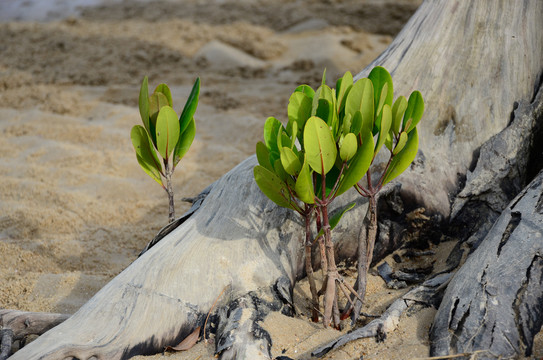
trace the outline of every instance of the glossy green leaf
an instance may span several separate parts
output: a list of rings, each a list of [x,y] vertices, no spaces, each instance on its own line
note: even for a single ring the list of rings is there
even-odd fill
[[[317,117],[311,117],[307,122],[304,131],[304,145],[308,163],[314,171],[322,175],[328,173],[334,165],[337,154],[336,144],[328,125],[321,119]]]
[[[149,104],[148,81],[147,75],[143,80],[140,88],[139,99],[139,109],[141,118],[145,128],[150,135],[151,133],[150,123]]]
[[[392,114],[390,105],[384,104],[381,119],[381,126],[379,132],[378,140],[375,149],[375,155],[379,152],[385,141],[387,136],[388,136],[392,121]]]
[[[265,144],[263,142],[259,141],[256,146],[256,154],[258,162],[260,165],[273,172],[273,168],[270,162],[269,155],[269,151]]]
[[[192,118],[184,132],[180,136],[175,148],[174,153],[174,168],[188,151],[195,137],[196,130],[194,118]]]
[[[424,110],[424,101],[420,92],[415,90],[409,97],[408,105],[403,118],[404,131],[408,133],[416,127],[422,117]],[[406,127],[406,124],[409,119],[413,119],[410,125]]]
[[[277,143],[277,135],[282,125],[280,121],[273,117],[269,117],[266,121],[264,127],[264,141],[266,145],[270,151],[270,153],[275,152],[279,154]]]
[[[162,157],[167,160],[172,153],[179,139],[179,123],[176,112],[169,106],[165,106],[158,112],[156,127],[157,149]]]
[[[315,195],[313,187],[312,172],[307,161],[304,161],[302,167],[296,180],[295,187],[295,191],[297,195],[300,200],[307,204],[313,204],[315,201]]]
[[[295,209],[291,203],[290,196],[286,183],[281,180],[276,174],[265,168],[263,166],[257,165],[253,170],[256,183],[264,194],[271,200],[278,205],[286,208]]]
[[[392,151],[393,141],[393,136],[391,131],[390,130],[386,138],[384,143],[388,150]]]
[[[332,105],[329,100],[325,99],[319,99],[318,102],[317,110],[315,116],[319,117],[321,119],[325,122],[330,126],[332,126],[333,116],[333,110]]]
[[[402,123],[402,119],[407,108],[408,102],[404,96],[400,96],[394,103],[392,110],[392,122],[391,129],[395,135],[399,135],[400,127]]]
[[[192,88],[188,98],[185,104],[182,112],[179,118],[180,128],[180,133],[183,134],[189,123],[193,118],[196,111],[199,99],[200,87],[200,78],[198,77],[195,82]]]
[[[374,104],[377,106],[380,102],[381,97],[383,91],[383,87],[387,84],[386,93],[384,100],[384,104],[389,104],[387,105],[392,106],[393,94],[393,84],[391,76],[387,70],[380,66],[374,67],[368,76],[368,78],[372,81],[374,90]],[[377,111],[376,114],[380,114]]]
[[[361,131],[363,127],[363,123],[362,116],[360,111],[356,111],[354,115],[349,132],[354,133],[357,137]]]
[[[303,93],[307,96],[312,100],[314,98],[315,92],[309,85],[304,85],[306,84],[298,86],[295,90],[295,92],[299,92]]]
[[[374,149],[373,137],[370,131],[366,131],[362,133],[362,144],[359,146],[355,156],[350,161],[347,168],[344,172],[344,175],[341,181],[336,195],[340,195],[353,186],[364,177],[370,166],[373,159]]]
[[[395,155],[399,153],[404,148],[406,144],[408,139],[408,135],[406,132],[402,132],[399,137],[398,141],[393,151],[393,155]]]
[[[173,102],[171,92],[169,88],[166,84],[159,84],[154,91],[154,93],[162,93],[166,98],[168,102],[168,105],[173,108]]]
[[[140,125],[135,125],[131,131],[131,137],[132,143],[136,152],[138,162],[144,171],[153,179],[161,185],[162,185],[161,175],[161,167],[159,159],[151,144],[148,133],[144,127]]]
[[[389,84],[385,83],[382,88],[381,91],[381,95],[380,95],[378,104],[376,110],[376,114],[379,115],[380,115],[386,100],[387,96],[388,89],[388,85]],[[391,105],[390,103],[389,106]]]
[[[156,145],[156,126],[158,114],[160,109],[165,106],[169,106],[167,98],[164,94],[157,92],[159,93],[153,93],[149,98],[149,107],[150,125],[149,123],[151,137]]]
[[[416,127],[408,134],[408,139],[404,147],[398,154],[394,156],[387,170],[383,180],[383,185],[389,182],[398,176],[406,170],[415,158],[418,150],[418,133]]]
[[[345,114],[350,114],[354,117],[356,112],[360,110],[363,122],[369,122],[373,128],[374,110],[374,92],[372,83],[368,78],[364,78],[357,81],[353,86],[347,96],[345,108]]]
[[[351,114],[347,114],[343,119],[342,126],[342,132],[345,134],[351,132],[352,122],[352,118]]]
[[[288,174],[294,176],[298,174],[302,166],[296,153],[291,149],[287,147],[282,147],[280,150],[280,159],[284,169]]]
[[[347,71],[342,78],[338,79],[336,86],[337,110],[340,113],[345,107],[346,100],[347,96],[353,85],[353,78],[351,72]]]
[[[297,126],[298,134],[301,136],[306,120],[311,116],[312,104],[312,99],[308,96],[302,92],[294,92],[291,96],[289,100],[288,109],[288,114],[289,122],[294,122]]]
[[[274,172],[282,181],[287,182],[287,181],[290,177],[289,175],[284,169],[281,162],[280,158],[276,160],[273,165]]]
[[[340,156],[341,160],[346,161],[350,160],[356,153],[357,151],[357,140],[356,136],[352,133],[348,133],[343,139],[343,140],[340,147]]]

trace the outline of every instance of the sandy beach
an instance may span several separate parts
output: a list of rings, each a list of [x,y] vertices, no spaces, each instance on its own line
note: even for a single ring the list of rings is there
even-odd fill
[[[330,83],[347,70],[358,73],[384,50],[422,0],[314,0],[306,1],[272,0],[98,1],[100,0],[0,2],[0,122],[0,307],[32,311],[72,313],[136,258],[144,246],[168,221],[166,193],[139,168],[130,138],[130,129],[141,122],[137,105],[140,82],[147,74],[151,89],[163,81],[171,87],[175,110],[179,112],[197,76],[201,78],[200,103],[195,117],[197,130],[195,141],[173,176],[177,216],[191,207],[181,199],[194,196],[254,152],[256,142],[261,139],[265,119],[272,115],[286,122],[287,99],[298,84],[318,85],[325,67]],[[361,339],[327,355],[324,359],[410,359],[428,357],[428,330],[436,309],[424,308],[405,313],[397,330],[380,344],[373,339]],[[273,338],[272,355],[309,360],[312,349],[336,337],[339,333],[308,321],[307,284],[303,281],[295,288],[296,304],[300,314],[295,319],[272,313],[263,324]],[[382,279],[371,273],[365,311],[377,315],[407,290],[389,290]],[[169,359],[213,359],[214,345],[200,342],[189,351],[164,355]],[[449,242],[436,249],[436,268],[454,244]]]

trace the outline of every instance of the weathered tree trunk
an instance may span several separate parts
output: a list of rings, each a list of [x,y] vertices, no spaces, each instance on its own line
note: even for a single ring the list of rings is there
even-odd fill
[[[451,353],[469,353],[479,350],[485,350],[476,357],[488,359],[531,355],[534,335],[540,331],[543,320],[543,170],[526,189],[514,199],[503,212],[481,244],[451,280],[437,314],[431,331],[432,343],[432,354],[437,355],[447,355]]]
[[[166,345],[175,344],[200,324],[215,299],[226,286],[230,290],[221,302],[223,316],[218,325],[217,348],[223,358],[270,359],[267,337],[258,326],[260,306],[250,301],[252,296],[263,298],[269,310],[288,309],[293,283],[302,273],[302,221],[288,210],[277,208],[262,195],[253,180],[252,169],[256,161],[250,158],[228,173],[214,185],[199,209],[102,289],[74,315],[15,354],[12,359],[61,359],[65,357],[111,359],[127,358],[132,355],[158,352]],[[459,182],[469,168],[481,144],[507,126],[516,102],[532,98],[543,67],[543,2],[536,0],[520,2],[506,1],[490,2],[459,0],[426,1],[386,51],[357,77],[365,76],[374,65],[383,65],[392,72],[397,96],[418,88],[423,94],[427,109],[420,126],[420,155],[406,175],[401,177],[405,196],[412,204],[422,204],[432,211],[448,217],[450,197],[458,192]],[[355,198],[359,205],[347,214],[334,232],[338,257],[354,257],[367,205],[354,191],[341,198],[344,204]]]

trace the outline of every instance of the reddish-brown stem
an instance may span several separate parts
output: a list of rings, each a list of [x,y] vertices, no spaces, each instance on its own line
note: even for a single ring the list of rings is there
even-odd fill
[[[319,302],[312,264],[312,244],[313,242],[311,238],[311,222],[313,207],[307,204],[304,215],[306,236],[305,239],[305,261],[306,271],[309,283],[312,296],[312,308],[311,306],[312,320],[314,322],[318,322],[319,316]]]
[[[173,173],[173,167],[171,170],[167,160],[164,160],[165,170],[166,187],[164,188],[168,196],[169,202],[169,223],[171,223],[175,220],[175,216],[174,197],[173,188],[172,184],[171,177]]]

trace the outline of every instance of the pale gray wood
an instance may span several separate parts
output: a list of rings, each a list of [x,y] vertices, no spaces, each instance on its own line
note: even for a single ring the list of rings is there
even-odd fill
[[[12,359],[61,359],[65,357],[121,359],[137,354],[157,352],[164,346],[174,344],[192,332],[223,288],[228,285],[231,290],[227,298],[233,301],[257,289],[264,296],[276,296],[272,290],[278,279],[287,278],[291,287],[302,272],[300,239],[302,227],[295,215],[270,203],[260,192],[253,180],[252,169],[256,162],[252,156],[219,180],[197,211],[102,289],[73,316],[15,354]],[[543,3],[539,0],[490,2],[459,0],[426,1],[386,51],[358,76],[366,75],[374,65],[383,65],[391,71],[397,96],[418,88],[425,98],[427,110],[419,127],[421,134],[421,152],[408,174],[401,177],[406,199],[447,216],[449,212],[449,197],[458,191],[458,176],[466,173],[475,151],[480,145],[507,125],[514,102],[532,98],[543,67],[543,27],[541,23]],[[334,232],[339,257],[354,257],[367,205],[354,193],[349,193],[337,207],[355,198],[359,205],[348,213]],[[259,342],[245,342],[245,346],[259,347]],[[270,354],[261,353],[257,358],[268,359]],[[229,356],[227,348],[221,355]]]
[[[486,350],[476,358],[484,359],[507,358],[531,355],[534,337],[543,323],[543,288],[541,284],[543,277],[543,170],[520,195],[519,194],[503,212],[486,237],[450,282],[435,318],[431,331],[431,353],[436,356],[459,353],[469,353],[479,350]]]

